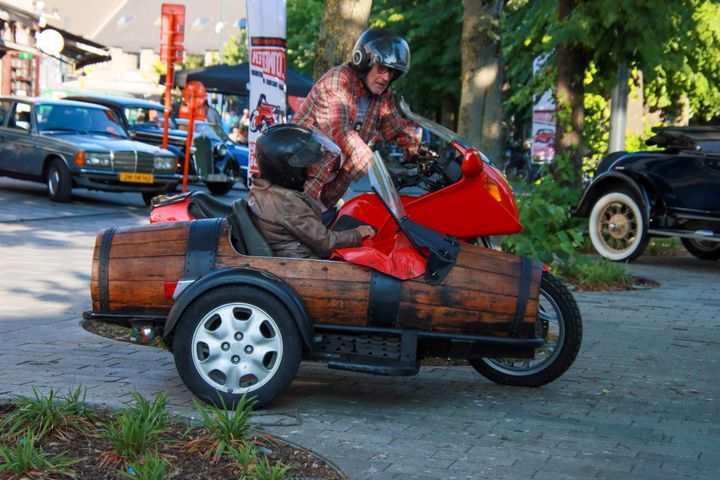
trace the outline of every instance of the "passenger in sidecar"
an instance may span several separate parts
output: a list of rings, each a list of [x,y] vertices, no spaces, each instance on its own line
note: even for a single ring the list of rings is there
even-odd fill
[[[297,258],[328,258],[335,249],[359,246],[364,239],[373,237],[375,230],[369,225],[361,225],[342,231],[332,231],[323,224],[321,217],[324,207],[320,202],[302,191],[306,168],[320,161],[339,161],[339,148],[328,138],[320,133],[298,125],[280,124],[269,128],[256,142],[256,156],[260,176],[255,178],[249,194],[249,208],[253,215],[257,226],[277,256]]]

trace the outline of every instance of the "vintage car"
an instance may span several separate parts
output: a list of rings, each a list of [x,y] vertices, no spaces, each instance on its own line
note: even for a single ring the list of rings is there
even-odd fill
[[[194,135],[193,152],[189,160],[188,181],[192,183],[204,183],[210,192],[217,195],[224,195],[230,191],[235,182],[246,183],[249,152],[247,146],[238,144],[229,139],[221,128],[198,122]],[[90,94],[69,96],[68,99],[98,104],[111,109],[121,120],[134,139],[154,145],[162,145],[163,136],[164,106],[156,102],[130,97]],[[178,172],[183,173],[187,135],[186,121],[169,118],[168,149],[176,155],[178,163]]]
[[[160,333],[174,354],[177,371],[187,387],[201,400],[230,407],[246,394],[264,406],[283,391],[295,377],[301,358],[327,362],[330,368],[385,375],[413,375],[419,372],[420,359],[431,357],[466,359],[483,376],[505,385],[538,387],[559,378],[572,364],[581,346],[582,324],[579,310],[570,292],[538,262],[473,244],[468,239],[522,229],[511,189],[494,165],[452,132],[428,120],[405,114],[424,127],[434,127],[460,153],[448,160],[443,156],[430,157],[407,174],[432,186],[425,195],[400,197],[379,152],[374,153],[368,175],[373,192],[347,200],[330,224],[336,231],[366,223],[375,227],[377,234],[358,247],[335,250],[331,259],[277,257],[256,226],[245,200],[236,201],[227,217],[162,222],[141,226],[110,228],[97,234],[91,276],[92,310],[84,313],[84,319],[118,324]]]
[[[678,236],[685,248],[693,255],[701,259],[712,260],[720,259],[720,127],[716,126],[654,128],[655,134],[646,144],[661,147],[655,151],[613,153],[604,158],[597,167],[593,180],[586,188],[576,212],[577,216],[589,219],[588,228],[593,246],[601,256],[614,261],[632,261],[642,254],[651,236]]]
[[[139,191],[146,201],[158,194],[174,190],[180,179],[174,155],[171,152],[130,139],[120,120],[107,107],[72,101],[22,97],[0,97],[0,175],[47,183],[48,194],[52,201],[65,202],[71,198],[71,190],[75,187],[112,191]]]
[[[223,130],[221,126],[202,121],[195,121],[193,127],[194,144],[195,149],[194,158],[195,163],[194,167],[198,173],[199,178],[203,178],[209,191],[216,195],[224,195],[229,192],[235,182],[246,184],[248,175],[249,149],[247,145],[233,141]],[[178,128],[186,134],[188,126],[188,121],[184,119],[176,119]]]

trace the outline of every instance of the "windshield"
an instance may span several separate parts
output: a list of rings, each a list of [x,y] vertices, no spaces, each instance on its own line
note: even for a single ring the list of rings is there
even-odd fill
[[[373,155],[371,163],[368,172],[370,184],[372,188],[390,211],[398,223],[407,216],[406,212],[387,168],[380,154],[376,151]]]
[[[127,138],[125,131],[116,116],[109,110],[99,108],[70,105],[41,104],[37,106],[36,110],[38,131],[42,133],[71,132],[85,134],[96,134],[114,137]]]
[[[164,113],[163,109],[156,108],[136,107],[126,107],[124,110],[128,123],[131,127],[146,127],[163,128],[164,124]],[[177,125],[171,117],[169,120],[169,129],[177,129]]]
[[[213,140],[226,143],[234,143],[223,130],[221,126],[213,124],[207,123],[203,123],[195,122],[194,125],[194,134],[207,137]]]
[[[447,142],[455,142],[466,148],[470,148],[471,144],[458,135],[457,133],[439,124],[417,114],[411,111],[404,98],[401,98],[399,102],[400,109],[405,116],[427,130],[428,130],[438,137]]]

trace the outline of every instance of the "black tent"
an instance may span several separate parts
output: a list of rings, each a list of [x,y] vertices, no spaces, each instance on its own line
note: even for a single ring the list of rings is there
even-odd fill
[[[182,88],[190,81],[200,81],[209,92],[216,92],[225,94],[244,95],[249,95],[248,87],[249,77],[249,63],[234,65],[217,65],[191,70],[175,72],[175,86]],[[312,79],[292,69],[286,68],[286,77],[287,94],[291,96],[306,97],[313,84]],[[164,84],[165,80],[162,75],[159,83]]]

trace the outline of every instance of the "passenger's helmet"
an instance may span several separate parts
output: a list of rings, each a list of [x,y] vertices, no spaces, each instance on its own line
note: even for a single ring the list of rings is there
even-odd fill
[[[302,191],[304,185],[306,168],[318,162],[333,163],[338,166],[340,161],[340,149],[331,139],[317,131],[293,124],[279,124],[269,127],[256,141],[256,158],[261,177],[274,184],[293,190]]]
[[[407,41],[386,29],[378,28],[364,31],[357,40],[353,48],[350,66],[360,73],[366,73],[375,65],[380,65],[395,70],[393,81],[409,71],[410,63],[410,51]]]

